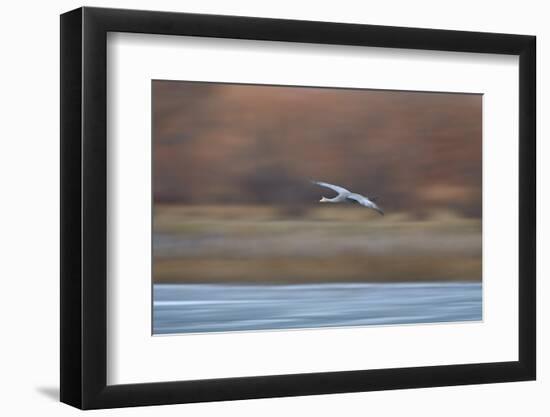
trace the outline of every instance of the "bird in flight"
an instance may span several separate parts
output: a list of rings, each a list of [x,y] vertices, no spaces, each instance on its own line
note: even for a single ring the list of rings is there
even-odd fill
[[[319,185],[323,187],[329,188],[338,193],[338,195],[332,198],[321,197],[320,203],[326,202],[333,203],[347,202],[351,202],[358,203],[365,207],[372,209],[376,211],[382,215],[384,215],[383,210],[379,207],[373,201],[366,197],[360,194],[354,193],[342,187],[324,182],[312,181],[315,184]]]

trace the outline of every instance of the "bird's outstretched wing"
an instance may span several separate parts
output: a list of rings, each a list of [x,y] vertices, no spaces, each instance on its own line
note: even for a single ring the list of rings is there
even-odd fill
[[[384,215],[383,211],[377,204],[370,200],[366,197],[362,195],[354,193],[351,193],[346,197],[347,199],[355,201],[364,206],[368,208],[370,208],[376,211],[382,215]]]
[[[347,194],[351,193],[350,191],[342,187],[324,182],[312,181],[312,183],[328,188],[332,189],[333,190],[339,194]]]

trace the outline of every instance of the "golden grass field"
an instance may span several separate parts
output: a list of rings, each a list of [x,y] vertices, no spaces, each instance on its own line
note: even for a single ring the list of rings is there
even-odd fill
[[[370,210],[350,205],[322,205],[295,207],[246,206],[206,206],[156,205],[154,209],[153,247],[154,261],[154,283],[301,283],[326,282],[400,282],[423,281],[480,281],[482,273],[481,244],[481,220],[462,218],[448,212],[432,212],[420,219],[411,218],[402,212],[381,216]]]

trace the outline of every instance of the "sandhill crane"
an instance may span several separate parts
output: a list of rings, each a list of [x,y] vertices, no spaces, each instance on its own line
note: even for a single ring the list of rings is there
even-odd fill
[[[368,198],[360,194],[354,193],[342,187],[324,182],[312,181],[313,183],[333,190],[339,194],[332,198],[322,197],[320,201],[322,203],[328,202],[329,203],[339,203],[348,201],[358,203],[365,207],[372,209],[384,216],[384,211]]]

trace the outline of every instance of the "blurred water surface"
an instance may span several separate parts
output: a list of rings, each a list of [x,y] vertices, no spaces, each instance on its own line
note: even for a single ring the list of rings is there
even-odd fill
[[[480,282],[454,282],[450,283],[348,283],[326,284],[284,285],[169,284],[155,284],[153,290],[153,334],[193,333],[331,327],[467,321],[478,321],[482,319],[482,287]]]

